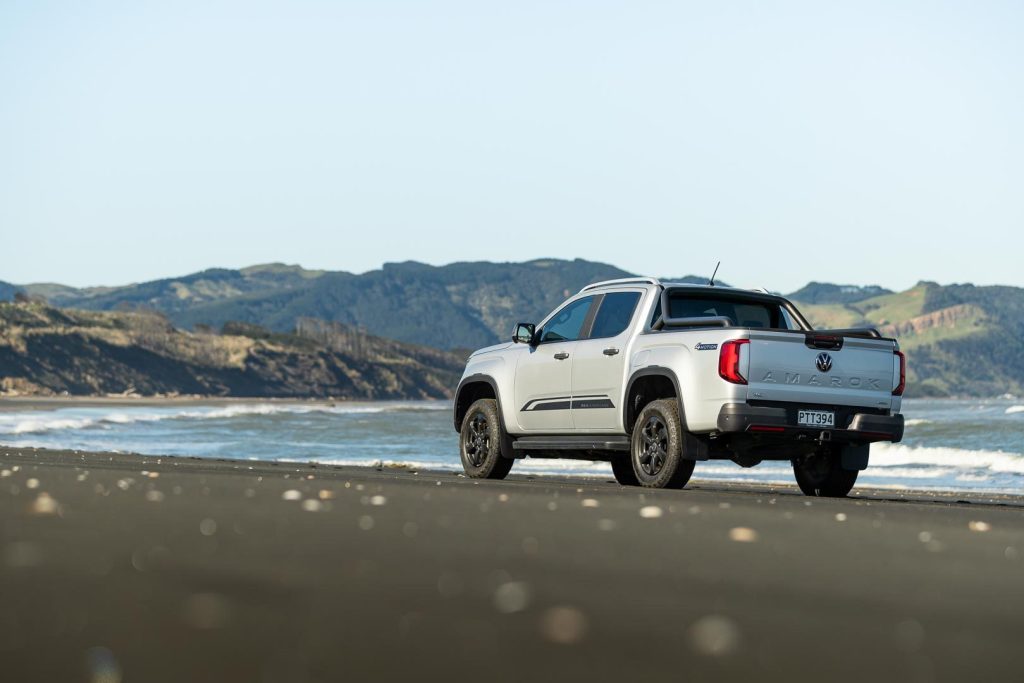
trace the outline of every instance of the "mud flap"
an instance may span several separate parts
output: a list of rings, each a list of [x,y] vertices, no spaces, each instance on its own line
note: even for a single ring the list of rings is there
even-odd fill
[[[683,429],[681,431],[681,457],[686,460],[702,461],[706,461],[710,459],[710,448],[707,441]]]
[[[870,444],[849,444],[842,447],[841,452],[841,468],[847,470],[863,470],[868,467]]]

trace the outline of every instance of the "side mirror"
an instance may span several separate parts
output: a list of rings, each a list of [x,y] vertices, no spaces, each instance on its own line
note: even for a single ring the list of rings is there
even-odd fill
[[[536,331],[535,325],[531,323],[523,323],[521,322],[516,324],[513,334],[512,341],[515,343],[523,343],[533,345]]]

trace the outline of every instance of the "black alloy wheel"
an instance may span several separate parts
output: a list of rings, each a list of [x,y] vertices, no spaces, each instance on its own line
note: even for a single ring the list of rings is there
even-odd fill
[[[499,415],[497,402],[493,399],[479,399],[471,405],[464,416],[460,431],[460,456],[466,476],[473,478],[502,479],[506,477],[514,463],[513,459],[504,457],[501,453],[501,443],[504,436]]]

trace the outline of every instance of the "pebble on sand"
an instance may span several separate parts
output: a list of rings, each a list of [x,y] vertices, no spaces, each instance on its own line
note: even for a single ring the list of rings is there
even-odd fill
[[[595,508],[599,507],[599,501],[595,499],[591,498],[586,498],[581,501],[581,506],[588,508]]]
[[[643,507],[639,511],[639,515],[645,519],[653,519],[662,517],[663,511],[660,507],[652,505]]]
[[[694,650],[703,655],[718,657],[731,654],[738,648],[740,640],[740,633],[738,627],[732,619],[719,615],[709,615],[699,619],[690,627],[688,634],[690,643]]]
[[[59,507],[57,501],[44,491],[39,494],[31,506],[32,513],[38,515],[53,515],[58,513]]]
[[[529,586],[525,582],[519,581],[510,581],[500,585],[495,592],[494,597],[495,608],[501,613],[508,614],[519,612],[525,609],[529,603],[531,590]]]
[[[302,496],[301,492],[295,489],[291,489],[283,492],[282,495],[282,499],[288,501],[293,501],[300,500]]]
[[[324,508],[324,504],[316,499],[311,498],[304,500],[301,504],[301,506],[304,511],[311,512],[316,512],[320,511]]]
[[[588,629],[588,621],[585,615],[579,610],[573,607],[565,606],[556,606],[545,611],[541,618],[540,630],[543,636],[554,643],[567,645],[577,643],[584,638]]]
[[[986,532],[991,530],[991,526],[989,523],[982,521],[970,521],[968,525],[969,530],[975,532]]]
[[[119,664],[110,649],[103,647],[92,647],[87,652],[87,663],[89,671],[89,683],[122,683],[122,673]]]
[[[735,527],[729,531],[729,538],[735,542],[750,543],[758,541],[758,534],[755,530],[745,527]]]

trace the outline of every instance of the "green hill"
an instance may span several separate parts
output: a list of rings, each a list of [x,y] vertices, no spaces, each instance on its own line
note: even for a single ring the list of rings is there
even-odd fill
[[[37,303],[0,303],[0,393],[95,395],[111,394],[236,396],[241,397],[328,397],[346,399],[413,399],[449,397],[462,370],[465,358],[438,350],[381,339],[341,325],[307,319],[300,322],[294,333],[275,333],[253,325],[231,324],[221,333],[180,331],[161,315],[153,312],[100,312],[58,309]]]
[[[310,271],[297,266],[281,264],[263,264],[239,270],[210,269],[178,278],[171,278],[115,287],[75,288],[53,283],[28,284],[22,287],[28,294],[44,297],[51,305],[96,310],[111,310],[144,307],[172,314],[199,305],[244,296],[283,291],[303,286],[322,275],[324,271]]]
[[[120,287],[79,290],[56,290],[54,285],[27,285],[26,291],[47,297],[51,304],[93,310],[153,309],[164,313],[176,326],[191,329],[200,324],[218,328],[231,321],[253,323],[281,332],[292,330],[300,318],[317,318],[365,328],[371,333],[401,341],[449,349],[480,347],[507,337],[517,320],[537,320],[570,294],[593,281],[630,275],[614,266],[584,261],[537,260],[525,263],[459,263],[438,267],[412,262],[385,265],[382,269],[359,275],[343,272],[306,271],[294,266],[260,266],[239,271],[215,269],[183,277]]]
[[[9,301],[13,299],[16,293],[21,292],[21,288],[6,282],[0,281],[0,302],[5,301]]]
[[[789,295],[788,298],[811,304],[840,304],[853,303],[874,297],[891,294],[891,290],[876,286],[838,285],[828,283],[812,282],[799,290]]]
[[[932,282],[923,282],[905,292],[885,294],[846,304],[804,304],[794,295],[801,309],[816,327],[876,326],[886,335],[897,337],[908,356],[910,396],[991,395],[1024,393],[1024,289],[1009,287],[976,287],[972,285],[943,286]]]
[[[472,349],[506,339],[515,321],[537,321],[567,296],[591,282],[631,275],[611,265],[580,260],[543,259],[522,263],[457,263],[437,267],[414,262],[386,264],[382,269],[361,274],[304,270],[297,266],[274,264],[237,270],[213,269],[186,276],[119,287],[77,289],[54,284],[22,286],[25,291],[61,306],[107,311],[154,310],[163,313],[176,327],[186,329],[218,329],[235,322],[261,326],[280,334],[292,333],[303,319],[318,319],[360,329],[383,338],[440,349]],[[877,326],[899,338],[910,359],[910,395],[992,395],[1024,392],[1024,288],[922,283],[902,293],[881,288],[813,282],[790,295],[817,327]],[[704,283],[704,277],[669,278]]]

